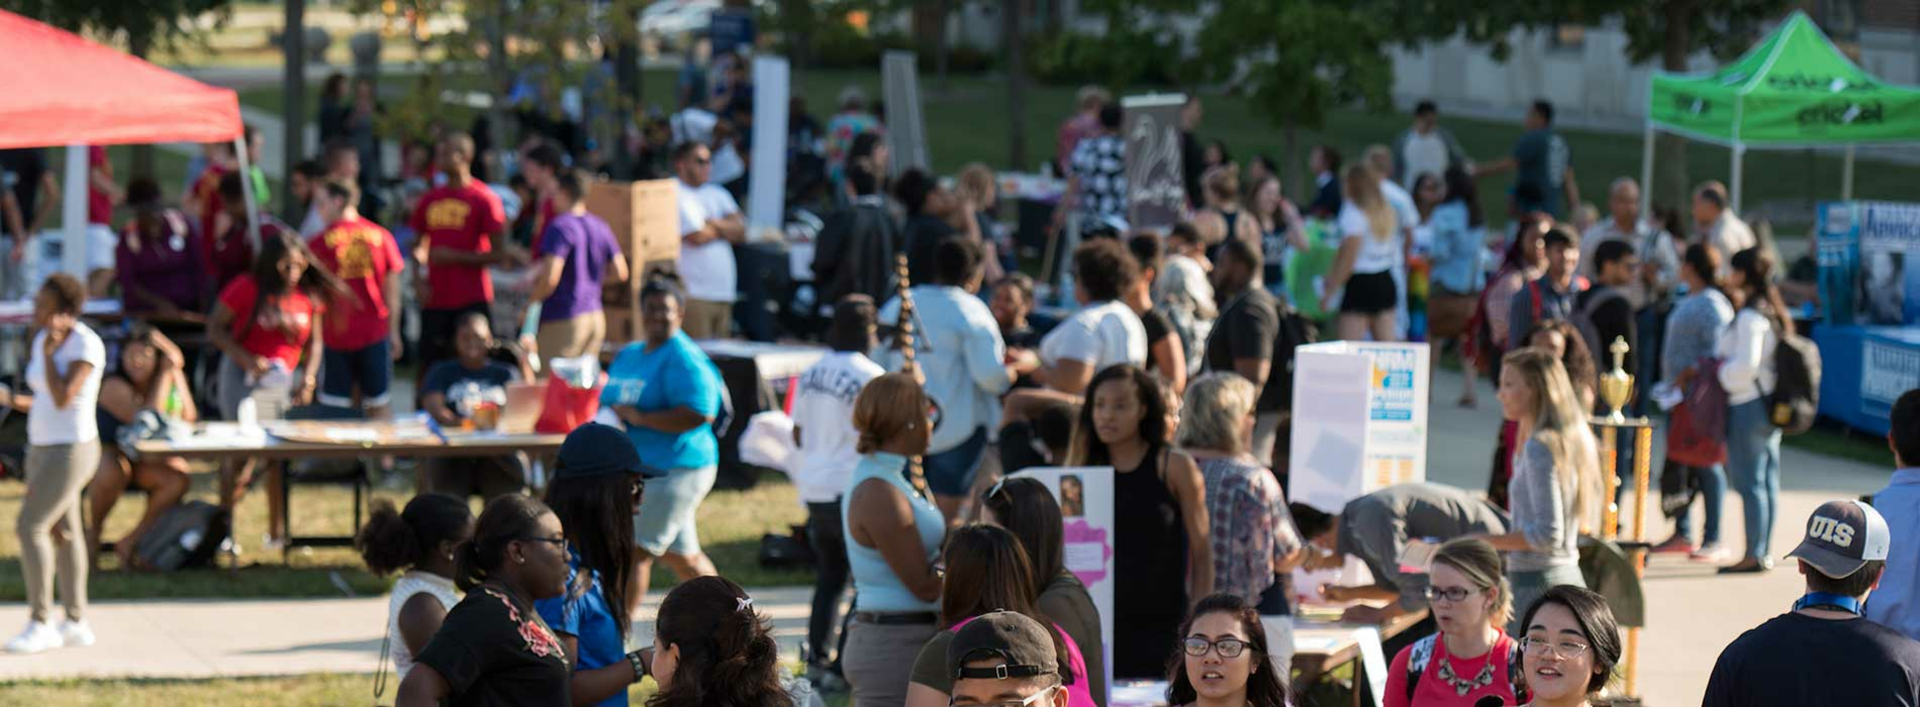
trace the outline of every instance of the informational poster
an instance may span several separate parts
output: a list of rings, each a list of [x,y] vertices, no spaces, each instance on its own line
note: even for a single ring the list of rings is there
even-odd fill
[[[1875,326],[1900,326],[1920,324],[1920,204],[1881,202],[1829,202],[1820,206],[1817,247],[1821,298],[1827,309],[1827,323]]]
[[[885,104],[886,135],[891,156],[893,174],[899,174],[910,168],[929,169],[930,162],[917,75],[917,55],[909,51],[887,51],[883,58],[883,93]]]
[[[784,216],[790,69],[786,59],[772,56],[756,56],[753,64],[754,96],[751,159],[747,215],[750,241],[781,241]]]
[[[1862,341],[1860,399],[1863,406],[1887,414],[1900,396],[1906,392],[1920,387],[1920,347],[1869,338]]]
[[[1114,636],[1115,579],[1113,574],[1115,517],[1114,512],[1114,470],[1110,467],[1033,467],[1014,474],[1040,480],[1053,493],[1061,508],[1063,518],[1064,564],[1087,588],[1100,615],[1102,636]],[[1107,667],[1106,684],[1112,685],[1113,640],[1103,641],[1104,662]]]
[[[755,28],[752,10],[747,8],[726,8],[713,11],[709,20],[709,36],[711,55],[718,56],[734,52],[742,48],[751,48],[755,40]]]
[[[1187,98],[1178,94],[1155,94],[1122,98],[1127,188],[1127,218],[1130,229],[1165,232],[1185,218],[1186,206],[1179,114]]]
[[[1430,352],[1426,343],[1335,341],[1302,346],[1297,350],[1294,375],[1292,498],[1329,513],[1338,512],[1349,500],[1387,486],[1424,480],[1427,442],[1428,363]]]

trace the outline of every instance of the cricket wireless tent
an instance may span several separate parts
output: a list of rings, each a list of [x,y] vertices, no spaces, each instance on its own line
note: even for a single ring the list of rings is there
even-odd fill
[[[1659,130],[1732,148],[1731,205],[1738,212],[1741,201],[1743,154],[1748,147],[1784,149],[1840,145],[1846,146],[1842,199],[1851,199],[1855,147],[1920,141],[1920,90],[1883,83],[1846,58],[1805,14],[1797,10],[1769,36],[1734,63],[1708,75],[1679,75],[1655,71],[1650,84],[1649,116],[1645,129],[1642,184],[1651,183],[1654,163],[1654,132]],[[1643,200],[1650,197],[1650,190],[1643,190]]]
[[[63,200],[63,270],[84,279],[86,266],[87,146],[134,143],[235,141],[244,174],[246,150],[238,144],[244,130],[235,91],[205,85],[126,54],[16,14],[0,12],[0,87],[0,148],[67,145]],[[257,229],[257,217],[250,216],[250,225]],[[250,192],[253,181],[242,179]]]

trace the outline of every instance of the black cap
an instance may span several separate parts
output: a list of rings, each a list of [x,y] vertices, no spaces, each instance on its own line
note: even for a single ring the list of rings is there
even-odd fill
[[[1787,556],[1805,561],[1830,578],[1841,579],[1853,575],[1869,561],[1886,560],[1889,555],[1891,540],[1889,526],[1880,514],[1868,504],[1857,500],[1829,501],[1819,507],[1810,518],[1804,540]]]
[[[633,444],[624,432],[608,425],[588,422],[567,435],[559,451],[555,478],[576,478],[625,473],[636,474],[646,478],[665,477],[667,472],[643,464]]]
[[[1053,638],[1039,622],[1022,614],[1008,611],[995,611],[980,616],[968,622],[958,630],[948,647],[947,656],[948,673],[955,679],[1020,679],[1058,673],[1058,665]],[[967,668],[969,662],[999,658],[1001,665],[987,668]]]

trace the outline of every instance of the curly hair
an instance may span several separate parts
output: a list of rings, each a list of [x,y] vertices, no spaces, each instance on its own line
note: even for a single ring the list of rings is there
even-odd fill
[[[719,576],[704,576],[677,585],[660,604],[656,627],[656,646],[674,645],[680,649],[678,665],[666,687],[645,702],[650,707],[790,707],[791,700],[778,678],[779,649],[766,618],[753,608],[750,597],[738,584]]]
[[[1100,238],[1087,242],[1074,251],[1074,272],[1076,283],[1087,295],[1090,302],[1118,300],[1141,275],[1139,265],[1133,256],[1124,246],[1114,239]]]

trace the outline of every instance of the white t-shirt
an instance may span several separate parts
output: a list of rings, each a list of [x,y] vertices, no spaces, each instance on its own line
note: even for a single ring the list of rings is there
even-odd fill
[[[1391,236],[1382,239],[1376,236],[1364,212],[1350,202],[1345,202],[1338,216],[1339,227],[1344,238],[1360,240],[1360,249],[1353,267],[1353,274],[1371,274],[1390,271],[1403,261],[1403,243],[1399,229],[1398,216]]]
[[[1407,139],[1402,157],[1404,164],[1404,172],[1401,176],[1400,185],[1409,190],[1413,188],[1414,182],[1421,174],[1430,173],[1441,177],[1449,165],[1450,157],[1447,143],[1442,139],[1439,130],[1423,135],[1416,132]]]
[[[850,484],[852,471],[862,457],[856,450],[858,435],[851,422],[856,398],[866,383],[883,374],[885,370],[862,354],[855,352],[832,352],[800,375],[793,405],[793,417],[800,430],[800,464],[793,477],[801,502],[826,503],[840,498]]]
[[[1106,301],[1082,308],[1053,329],[1041,342],[1039,354],[1045,365],[1054,366],[1064,360],[1089,362],[1096,371],[1124,362],[1142,366],[1146,360],[1148,344],[1144,328],[1137,315],[1126,304],[1116,301]]]
[[[96,333],[83,323],[76,323],[72,332],[54,353],[53,362],[56,373],[63,375],[69,372],[76,362],[88,362],[93,366],[77,393],[65,408],[55,408],[46,378],[45,331],[34,336],[29,362],[25,374],[34,399],[28,415],[28,435],[30,444],[36,446],[61,445],[87,442],[99,439],[96,421],[96,404],[105,365],[105,347]]]
[[[716,239],[698,246],[682,245],[678,260],[678,270],[685,283],[689,298],[703,301],[731,303],[736,299],[737,272],[731,243],[723,239]],[[678,198],[681,236],[685,236],[699,230],[710,220],[738,213],[740,209],[732,195],[720,186],[710,183],[695,188],[679,181]]]

